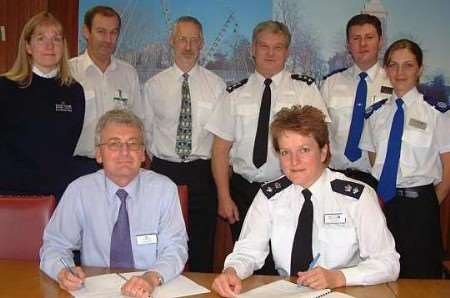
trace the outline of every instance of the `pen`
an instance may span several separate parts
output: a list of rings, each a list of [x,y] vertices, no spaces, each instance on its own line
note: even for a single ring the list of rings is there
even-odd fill
[[[313,269],[316,265],[320,257],[320,253],[318,253],[310,263],[308,269],[309,270]]]
[[[63,258],[60,258],[60,261],[69,272],[73,275],[77,277],[79,277],[78,274],[76,274],[70,266],[65,262]],[[84,282],[83,283],[82,281],[81,286],[84,287]]]
[[[126,281],[128,281],[128,277],[127,279],[123,274],[120,273],[116,273],[116,275],[120,277],[122,279]],[[152,296],[147,296],[150,298],[152,298]]]

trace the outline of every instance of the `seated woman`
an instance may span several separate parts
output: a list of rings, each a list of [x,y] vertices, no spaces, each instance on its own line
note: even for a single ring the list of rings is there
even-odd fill
[[[397,280],[399,270],[399,256],[395,249],[394,239],[387,228],[384,216],[380,208],[375,191],[366,184],[327,169],[327,165],[330,158],[328,130],[322,112],[311,106],[295,106],[289,109],[284,108],[276,116],[271,126],[271,131],[274,147],[279,156],[282,169],[285,175],[277,180],[263,185],[254,200],[245,219],[243,229],[232,253],[226,258],[223,272],[213,281],[212,288],[222,296],[233,297],[241,291],[241,280],[251,275],[262,266],[271,246],[276,269],[280,275],[297,277],[297,283],[317,289],[357,285],[369,285]]]
[[[423,70],[423,54],[419,46],[410,40],[402,39],[394,42],[387,50],[384,57],[384,67],[393,87],[393,93],[390,98],[373,105],[366,113],[367,123],[359,146],[369,152],[369,158],[373,166],[372,175],[379,180],[377,193],[384,201],[384,210],[388,226],[394,237],[396,244],[396,248],[400,255],[400,278],[441,278],[441,261],[443,255],[439,215],[439,203],[447,196],[450,186],[450,136],[448,132],[450,125],[450,117],[444,113],[449,109],[444,105],[428,102],[416,88]]]
[[[72,156],[83,125],[85,102],[82,88],[70,75],[67,59],[67,48],[61,23],[49,13],[44,12],[36,15],[26,23],[20,37],[16,61],[10,70],[0,77],[0,163],[2,167],[0,174],[0,194],[54,194],[58,199],[75,176]]]

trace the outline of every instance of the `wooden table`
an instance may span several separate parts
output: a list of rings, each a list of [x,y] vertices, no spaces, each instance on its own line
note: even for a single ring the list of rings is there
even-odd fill
[[[49,298],[72,297],[69,293],[60,289],[57,283],[40,271],[38,264],[34,262],[16,261],[8,261],[0,260],[0,298],[28,297],[37,298],[42,297]],[[336,289],[336,291],[343,292],[358,298],[393,298],[397,297],[408,298],[422,297],[431,298],[443,297],[447,298],[450,297],[450,280],[423,280],[405,279],[392,283],[363,287],[349,287]],[[244,291],[280,279],[278,276],[252,276],[243,282]],[[209,288],[216,274],[196,273],[188,272],[183,274],[202,285]],[[112,272],[109,269],[88,267],[90,268],[84,268],[88,276]],[[203,298],[212,297],[220,297],[214,293],[192,296],[193,297]]]

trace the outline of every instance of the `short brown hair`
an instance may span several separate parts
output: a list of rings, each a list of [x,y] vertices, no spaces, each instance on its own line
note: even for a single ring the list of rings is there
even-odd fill
[[[268,32],[277,34],[280,33],[285,36],[286,40],[286,48],[290,48],[289,47],[291,40],[291,34],[288,27],[285,24],[281,22],[269,20],[260,23],[254,28],[252,38],[252,43],[254,44],[256,43],[258,34],[263,31],[268,31]]]
[[[281,134],[285,131],[291,131],[299,134],[303,136],[312,136],[318,144],[320,149],[324,148],[325,145],[328,145],[327,157],[324,164],[328,164],[331,156],[329,146],[329,141],[328,128],[324,118],[326,118],[323,112],[314,107],[306,105],[306,106],[295,105],[289,108],[283,108],[276,114],[271,126],[271,134],[273,146],[278,154],[280,150],[278,140]]]
[[[105,127],[110,123],[126,125],[133,127],[136,127],[139,131],[139,137],[144,145],[145,144],[144,127],[143,123],[140,118],[136,116],[133,112],[125,109],[113,109],[103,114],[99,120],[96,126],[95,137],[95,142],[96,146],[99,146],[101,142],[101,135]]]
[[[95,15],[99,14],[103,16],[110,17],[116,17],[118,21],[119,29],[120,31],[121,25],[121,18],[119,14],[112,8],[108,6],[95,6],[87,11],[85,14],[84,19],[84,25],[91,31],[92,27],[92,23],[95,16]]]
[[[378,34],[378,37],[381,38],[382,36],[382,28],[380,20],[375,16],[374,15],[366,14],[360,14],[353,16],[348,22],[346,28],[346,32],[347,40],[349,39],[349,35],[351,27],[356,26],[361,26],[367,24],[374,26]]]

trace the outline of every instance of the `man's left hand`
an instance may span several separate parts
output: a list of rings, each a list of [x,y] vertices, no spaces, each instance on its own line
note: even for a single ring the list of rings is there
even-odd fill
[[[315,289],[323,289],[328,288],[333,289],[333,288],[345,286],[346,282],[345,277],[341,271],[336,271],[328,270],[322,267],[318,266],[308,271],[302,272],[297,273],[298,276],[297,283],[301,285],[309,287]]]
[[[159,274],[155,272],[148,272],[141,276],[134,276],[127,281],[122,287],[121,290],[122,294],[130,297],[147,298],[151,295],[155,288],[160,285],[160,281]]]

